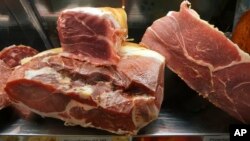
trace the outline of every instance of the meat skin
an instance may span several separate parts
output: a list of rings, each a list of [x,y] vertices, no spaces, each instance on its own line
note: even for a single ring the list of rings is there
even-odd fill
[[[246,123],[250,123],[250,103],[249,105],[250,99],[249,91],[250,83],[250,77],[248,73],[250,68],[250,56],[238,48],[239,47],[224,36],[224,34],[205,21],[201,20],[196,12],[190,8],[191,4],[187,1],[182,1],[179,12],[170,12],[165,16],[155,21],[146,31],[141,41],[142,45],[158,52],[165,56],[166,62],[166,66],[176,73],[193,89],[197,91],[202,96],[207,99],[215,105],[239,120]]]

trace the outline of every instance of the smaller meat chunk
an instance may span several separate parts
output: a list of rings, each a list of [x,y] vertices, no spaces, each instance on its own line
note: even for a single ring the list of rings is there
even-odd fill
[[[32,56],[38,53],[38,51],[28,46],[20,45],[11,45],[13,46],[5,47],[0,53],[0,72],[1,76],[0,81],[0,109],[1,109],[9,105],[10,105],[10,101],[8,96],[7,96],[5,91],[4,88],[6,85],[7,81],[11,74],[14,68],[15,67],[21,64],[21,60],[24,58]],[[21,111],[20,109],[19,111]]]
[[[13,45],[8,47],[7,47],[3,49],[0,53],[0,59],[4,61],[8,66],[12,68],[17,66],[20,65],[20,61],[25,58],[28,57],[34,56],[34,55],[38,53],[38,51],[28,46],[20,45]]]
[[[62,48],[63,48],[64,56],[90,62],[96,65],[112,65],[117,64],[120,58],[118,54],[118,51],[122,43],[126,39],[127,35],[127,18],[126,14],[124,10],[120,8],[101,8],[83,7],[78,8],[68,9],[60,13],[57,23],[57,27],[58,33]]]

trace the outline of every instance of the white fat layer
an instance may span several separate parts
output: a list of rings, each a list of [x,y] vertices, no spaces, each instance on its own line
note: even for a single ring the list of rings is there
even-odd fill
[[[70,12],[74,12],[85,13],[97,16],[104,18],[105,18],[109,19],[114,25],[116,29],[121,28],[121,26],[118,21],[114,18],[111,12],[105,11],[101,9],[97,8],[89,7],[76,7],[78,8],[67,9],[63,11],[63,13]]]
[[[174,14],[172,13],[177,13],[174,11],[169,11],[166,16],[170,16]]]
[[[28,79],[32,79],[34,77],[41,75],[48,74],[46,75],[51,74],[56,76],[61,75],[53,69],[49,67],[43,67],[43,68],[35,70],[29,70],[25,71],[25,78]]]
[[[47,67],[43,67],[43,68],[35,70],[27,70],[25,73],[25,78],[27,79],[31,79],[37,76],[42,75],[53,75],[61,85],[60,86],[59,88],[66,88],[70,90],[66,91],[69,92],[73,92],[77,93],[80,97],[81,98],[85,99],[89,98],[92,94],[94,90],[93,89],[91,86],[92,85],[86,85],[82,86],[74,87],[72,89],[69,89],[69,87],[70,82],[71,84],[71,79],[68,77],[63,76],[55,70],[53,68]]]
[[[74,100],[71,100],[67,106],[66,107],[66,111],[70,112],[69,111],[70,109],[74,107],[81,107],[85,110],[87,110],[85,111],[91,110],[96,108],[96,106],[92,106],[87,104],[81,103]]]
[[[21,63],[22,65],[29,62],[33,59],[35,58],[44,56],[50,54],[57,54],[62,52],[62,49],[60,48],[53,48],[55,49],[50,49],[39,53],[34,56],[25,58],[21,60]]]
[[[80,98],[87,99],[92,95],[94,91],[92,87],[90,86],[92,85],[84,85],[86,86],[79,87],[75,87],[69,90],[69,92],[73,92],[77,93],[80,97]]]
[[[121,53],[124,57],[129,56],[136,56],[136,55],[145,57],[149,57],[159,60],[161,62],[165,62],[165,58],[160,54],[152,50],[141,47],[132,46],[128,45],[124,45],[126,46],[122,47],[120,51]]]

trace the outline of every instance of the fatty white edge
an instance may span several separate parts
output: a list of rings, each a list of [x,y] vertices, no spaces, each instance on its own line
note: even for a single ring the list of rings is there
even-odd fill
[[[25,71],[24,76],[24,78],[28,79],[32,79],[32,78],[37,76],[46,74],[47,75],[52,75],[56,77],[58,82],[61,84],[61,87],[66,87],[64,88],[70,89],[66,92],[77,92],[81,98],[86,99],[88,99],[94,91],[91,86],[92,85],[87,85],[83,86],[70,88],[68,84],[71,83],[71,78],[63,76],[54,69],[50,67],[41,67],[43,68],[33,70],[29,70]]]
[[[46,113],[35,110],[27,106],[20,102],[15,104],[22,106],[29,109],[43,117],[49,117],[59,119],[64,121],[64,125],[67,126],[72,126],[79,125],[83,127],[90,127],[98,129],[100,129],[108,131],[112,133],[121,134],[133,134],[137,133],[138,130],[131,131],[127,131],[119,129],[116,131],[106,129],[99,127],[93,126],[91,122],[89,123],[85,123],[87,122],[83,119],[79,120],[72,118],[69,119],[61,117],[58,114],[67,112],[66,113],[69,115],[69,111],[68,110],[75,106],[79,107],[79,105],[85,109],[86,110],[90,110],[95,108],[97,107],[81,103],[74,100],[71,100],[69,104],[66,106],[65,111],[61,112],[58,112]],[[26,72],[25,73],[25,77],[26,79],[30,79],[38,75],[45,74],[61,75],[58,73],[53,69],[49,67],[44,67],[38,70],[30,70]],[[81,97],[86,98],[86,95],[85,93],[89,92],[93,92],[92,88],[88,86],[84,92],[85,97],[81,95]],[[92,94],[87,94],[87,95],[91,95]],[[86,87],[81,87],[84,88]],[[142,97],[145,98],[147,97]]]
[[[101,9],[92,7],[75,7],[77,8],[67,9],[61,12],[65,13],[70,12],[74,12],[85,13],[97,16],[105,18],[108,18],[114,25],[116,29],[122,28],[121,27],[121,26],[118,21],[114,18],[111,12],[105,11]]]
[[[145,122],[145,121],[141,120],[137,121],[139,120],[136,118],[136,112],[137,108],[134,107],[132,111],[132,120],[134,124],[138,129],[138,130],[142,128],[148,124],[152,121],[156,119],[158,117],[159,111],[159,110],[155,104],[151,106],[150,107],[152,108],[149,108],[149,106],[147,106],[148,111],[151,116],[156,118],[153,118],[149,121]],[[135,97],[137,98],[133,100],[140,99],[146,99],[148,101],[150,99],[155,99],[155,97],[149,96],[148,97],[141,95],[143,96]],[[154,109],[152,110],[155,112],[151,112],[153,111],[149,109]],[[152,113],[155,113],[155,115],[152,115]]]
[[[84,99],[88,99],[93,93],[94,91],[91,85],[83,85],[85,86],[75,87],[72,89],[71,89],[68,91],[66,92],[74,92],[78,93],[79,96]]]
[[[79,125],[86,128],[87,127],[91,127],[97,129],[99,129],[111,132],[111,133],[120,134],[136,134],[137,132],[137,130],[131,131],[127,131],[119,129],[117,131],[109,130],[99,127],[93,126],[91,122],[90,123],[86,123],[86,121],[84,119],[80,120],[69,119],[60,117],[58,114],[62,113],[66,113],[65,112],[69,114],[68,112],[70,112],[67,110],[75,106],[79,107],[79,103],[81,106],[82,107],[88,107],[88,109],[84,108],[87,110],[90,110],[96,108],[96,107],[85,104],[80,103],[72,99],[65,109],[65,111],[61,112],[55,112],[47,113],[41,112],[31,108],[20,102],[16,103],[15,104],[21,107],[27,108],[28,109],[44,118],[47,117],[58,119],[64,121],[64,125],[67,126],[74,126]]]
[[[39,57],[41,57],[48,54],[54,54],[61,53],[62,52],[62,48],[53,48],[55,49],[50,49],[39,53],[34,56],[25,58],[20,61],[21,65],[23,65],[29,62],[33,59]]]
[[[150,57],[158,60],[163,63],[164,61],[165,63],[165,57],[158,53],[154,51],[143,47],[133,46],[133,44],[130,45],[130,44],[126,45],[125,45],[120,48],[120,52],[123,57],[130,56],[137,56],[135,55],[146,57]]]
[[[33,113],[34,112],[42,116],[46,117],[50,117],[62,120],[65,122],[65,126],[70,126],[79,125],[83,127],[93,127],[93,128],[105,130],[113,133],[120,134],[136,134],[139,130],[141,128],[145,126],[151,122],[146,122],[140,121],[139,125],[135,118],[135,114],[136,108],[134,108],[132,114],[132,120],[138,129],[133,131],[127,131],[119,129],[116,131],[109,130],[98,127],[93,126],[92,123],[87,123],[83,120],[66,119],[58,116],[59,112],[50,113],[50,114],[37,111],[37,110],[32,109]],[[121,49],[123,56],[132,56],[137,55],[147,57],[152,57],[162,62],[166,61],[164,57],[158,53],[149,49],[127,44],[129,45],[124,45]],[[26,63],[33,59],[33,58],[45,55],[51,53],[59,53],[62,51],[61,48],[55,48],[57,49],[53,49],[42,52],[32,57],[26,58],[22,63]],[[73,100],[66,106],[66,111],[74,106],[79,106],[79,102]],[[50,73],[52,71],[49,69],[45,68],[41,70],[43,72],[36,73],[31,76],[28,76],[31,74],[27,74],[27,79],[36,75],[37,74],[45,73],[46,74]],[[85,109],[87,107],[89,108],[85,110],[89,110],[95,108],[94,106],[89,106],[91,105],[84,104]],[[31,109],[27,106],[22,103],[18,103],[18,105],[23,106],[29,109]],[[142,97],[146,99],[152,98],[150,97]],[[153,105],[154,106],[153,108],[157,110],[158,110],[155,105]],[[83,103],[80,103],[81,107],[83,107]],[[159,112],[160,111],[155,112],[158,114]],[[51,73],[54,74],[54,73],[55,72]]]

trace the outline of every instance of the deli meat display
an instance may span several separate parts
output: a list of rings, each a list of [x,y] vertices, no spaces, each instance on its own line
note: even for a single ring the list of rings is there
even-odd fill
[[[196,12],[190,8],[191,4],[187,1],[185,1],[181,4],[179,12],[170,12],[164,17],[154,22],[152,26],[148,28],[142,39],[142,44],[149,48],[162,53],[166,59],[166,65],[180,76],[190,87],[198,92],[202,96],[207,99],[215,105],[241,121],[246,123],[250,123],[250,103],[249,105],[250,97],[249,93],[250,87],[250,74],[248,73],[250,69],[250,56],[239,48],[238,46],[225,37],[225,35],[217,29],[210,25],[205,21],[201,20]],[[165,31],[161,32],[164,27]]]
[[[233,29],[237,22],[237,17],[233,18],[241,2],[235,0],[222,2],[185,0],[179,1],[157,1],[149,0],[127,1],[110,0],[106,1],[63,1],[19,0],[14,5],[14,0],[0,2],[0,66],[0,140],[6,141],[16,135],[20,141],[47,140],[58,141],[149,141],[151,136],[156,137],[155,141],[161,140],[168,141],[166,137],[180,136],[176,140],[183,139],[189,137],[198,141],[205,140],[229,139],[229,125],[236,124],[250,124],[250,119],[250,57],[248,53],[243,51],[246,39],[244,30],[239,26],[235,26],[240,33],[234,34]],[[232,36],[240,39],[241,43],[233,42]],[[112,137],[126,137],[117,139]],[[223,9],[218,11],[218,7]],[[228,15],[228,11],[233,12]]]
[[[163,99],[164,76],[165,60],[163,56],[158,53],[142,47],[138,44],[125,42],[123,38],[116,38],[117,35],[111,30],[107,30],[105,24],[111,17],[101,17],[98,15],[90,15],[90,19],[99,19],[99,26],[103,27],[98,30],[85,24],[84,20],[79,23],[87,26],[85,27],[78,27],[72,30],[78,34],[68,37],[71,39],[76,37],[85,38],[95,38],[86,45],[79,43],[73,39],[70,43],[75,45],[70,47],[62,42],[62,48],[53,49],[42,52],[33,57],[22,60],[22,64],[13,71],[6,85],[5,89],[10,98],[15,105],[26,108],[44,117],[51,117],[60,119],[64,121],[66,125],[80,125],[84,127],[92,127],[105,130],[119,134],[136,134],[138,130],[157,118]],[[58,25],[59,32],[64,43],[65,39],[63,34],[68,34],[70,31],[66,33],[60,29],[62,22],[68,22],[72,20],[71,18],[63,20],[59,18]],[[104,47],[105,44],[99,43],[99,38],[104,42],[111,43],[106,40],[106,35],[112,34],[110,38],[114,39],[114,43]],[[86,28],[94,34],[85,35],[85,30],[81,31],[82,28]],[[119,56],[116,65],[113,61],[114,56]],[[79,59],[79,56],[85,56],[90,57],[87,59]],[[100,62],[112,62],[108,65],[100,64]],[[88,18],[84,12],[78,15]],[[98,34],[99,33],[108,32],[103,35]],[[99,56],[101,55],[109,55],[107,56]],[[115,49],[112,48],[116,45]]]

